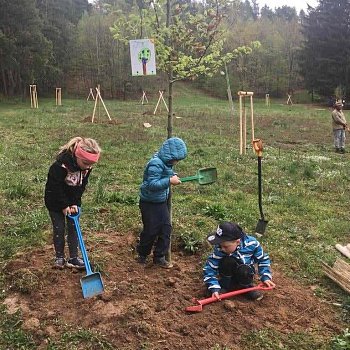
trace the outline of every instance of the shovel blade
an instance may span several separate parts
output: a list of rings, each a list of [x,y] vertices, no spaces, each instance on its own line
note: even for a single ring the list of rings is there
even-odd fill
[[[185,311],[190,312],[201,312],[203,309],[202,305],[200,303],[199,305],[189,306],[185,308]]]
[[[200,185],[210,184],[216,181],[217,179],[217,169],[215,168],[204,168],[198,170],[198,181]]]
[[[96,295],[102,294],[104,292],[104,288],[100,273],[96,272],[89,275],[87,275],[81,278],[80,283],[81,283],[82,291],[84,299],[92,297]]]
[[[255,232],[260,234],[264,234],[267,226],[268,222],[267,220],[259,219],[259,220],[256,227]]]

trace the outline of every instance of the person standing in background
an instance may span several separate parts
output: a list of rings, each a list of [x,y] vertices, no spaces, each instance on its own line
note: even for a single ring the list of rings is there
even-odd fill
[[[337,101],[334,105],[334,109],[332,113],[332,123],[334,139],[335,152],[338,153],[345,153],[345,141],[346,137],[345,135],[345,131],[347,128],[347,122],[344,115],[343,110],[342,112],[343,105],[341,101]]]

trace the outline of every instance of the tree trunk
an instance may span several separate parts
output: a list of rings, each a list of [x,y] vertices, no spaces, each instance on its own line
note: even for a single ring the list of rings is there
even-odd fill
[[[5,96],[8,96],[8,92],[7,87],[6,77],[4,69],[2,69],[2,75],[3,87]]]
[[[167,133],[167,137],[170,138],[172,137],[173,122],[172,118],[173,100],[173,74],[171,58],[169,54],[168,79],[168,116]],[[171,186],[170,186],[168,199],[167,203],[169,212],[170,219],[170,223],[172,226],[172,195]],[[166,27],[168,28],[170,25],[170,18],[171,14],[170,12],[171,8],[170,3],[171,0],[167,0],[167,8]],[[171,252],[171,238],[170,240],[169,248],[167,254],[167,259],[170,264],[172,259]],[[168,44],[170,39],[168,38]]]
[[[168,95],[168,110],[169,108],[168,115],[167,135],[168,139],[172,137],[173,129],[173,90],[172,73],[172,69],[170,68],[169,76]]]
[[[172,137],[173,123],[173,117],[172,113],[173,107],[173,86],[172,67],[170,62],[169,68],[168,79],[169,79],[168,90],[168,118],[167,133],[167,137],[170,138]],[[172,224],[172,190],[170,185],[169,194],[169,195],[167,203],[169,212],[171,226]],[[170,264],[172,259],[171,254],[171,239],[170,241],[169,248],[166,257]]]
[[[12,70],[8,70],[8,81],[9,79],[8,84],[9,82],[8,88],[9,86],[8,93],[9,94],[8,96],[12,97],[14,95],[16,84],[14,79]]]

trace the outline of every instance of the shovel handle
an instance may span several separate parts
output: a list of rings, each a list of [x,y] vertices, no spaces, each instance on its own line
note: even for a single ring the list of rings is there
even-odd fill
[[[70,214],[66,216],[74,221],[74,222],[77,234],[81,252],[83,257],[87,274],[87,275],[91,275],[92,273],[91,267],[86,250],[81,231],[79,222],[79,218],[81,213],[81,210],[79,206],[78,208],[78,212],[72,215]]]
[[[185,182],[197,180],[199,179],[199,176],[197,175],[192,175],[194,176],[190,176],[181,178],[180,179],[181,182]]]
[[[81,209],[82,208],[78,207],[77,206],[78,210],[76,213],[72,214],[67,214],[67,218],[68,216],[69,218],[74,220],[74,218],[78,218],[77,219],[80,217],[81,213]]]
[[[264,290],[270,290],[274,288],[275,287],[270,287],[266,286],[262,283],[261,283],[256,286],[252,287],[224,293],[220,295],[220,300],[223,300],[234,296],[246,293],[251,291]],[[196,300],[197,303],[201,305],[206,305],[214,302],[219,301],[216,297],[211,297],[209,298],[198,300]]]
[[[262,157],[258,156],[258,202],[260,214],[262,220],[265,220],[264,217],[262,206],[262,173],[261,158]]]

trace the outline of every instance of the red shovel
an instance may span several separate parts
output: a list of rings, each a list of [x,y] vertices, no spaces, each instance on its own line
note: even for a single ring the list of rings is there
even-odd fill
[[[269,287],[262,283],[260,283],[260,284],[254,287],[247,288],[220,294],[220,300],[214,297],[210,297],[205,299],[197,300],[199,299],[194,299],[194,301],[199,304],[198,305],[190,306],[186,307],[185,311],[192,312],[201,312],[203,308],[203,305],[205,305],[225,299],[252,291],[263,290],[270,290],[274,288],[275,287]]]

